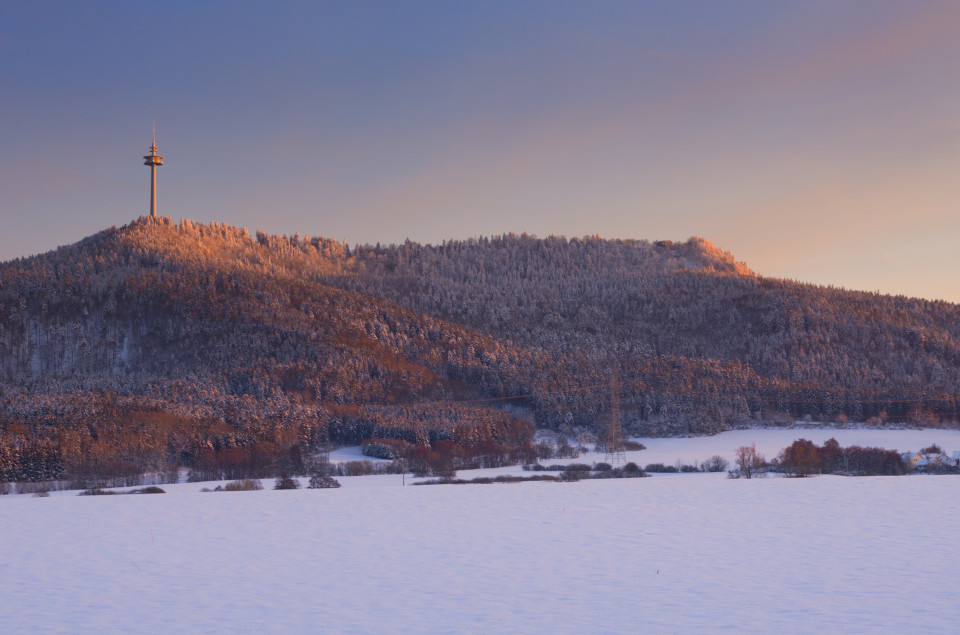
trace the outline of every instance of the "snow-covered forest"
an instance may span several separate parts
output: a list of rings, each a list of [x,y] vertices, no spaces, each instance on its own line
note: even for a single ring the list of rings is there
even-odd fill
[[[947,303],[840,290],[760,277],[702,238],[680,243],[508,235],[435,245],[354,246],[323,238],[270,236],[224,225],[144,218],[54,251],[0,265],[0,469],[31,469],[28,478],[53,477],[71,470],[170,469],[194,464],[205,454],[240,450],[252,461],[271,463],[330,441],[358,443],[367,437],[400,438],[421,446],[442,440],[469,446],[492,443],[513,447],[530,441],[532,426],[563,429],[602,427],[609,408],[611,379],[616,379],[625,430],[638,435],[696,434],[799,418],[953,426],[960,413],[960,307]]]

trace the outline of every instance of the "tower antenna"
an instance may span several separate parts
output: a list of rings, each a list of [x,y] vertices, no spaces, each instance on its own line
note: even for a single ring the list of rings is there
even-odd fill
[[[155,120],[153,126],[153,131],[152,144],[150,150],[150,154],[144,156],[144,165],[150,166],[151,170],[151,188],[150,211],[150,216],[154,218],[157,216],[156,189],[157,191],[156,170],[157,166],[163,165],[163,157],[158,154],[155,139]]]

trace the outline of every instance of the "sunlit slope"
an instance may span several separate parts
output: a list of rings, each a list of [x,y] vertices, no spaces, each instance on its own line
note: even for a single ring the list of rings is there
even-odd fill
[[[502,345],[488,336],[405,309],[387,301],[332,287],[322,282],[323,262],[285,240],[251,239],[243,229],[143,219],[126,227],[104,231],[75,245],[0,266],[2,374],[7,394],[18,394],[13,414],[26,416],[45,407],[40,396],[46,395],[72,418],[85,409],[102,409],[86,405],[89,392],[145,397],[127,409],[168,408],[192,417],[191,405],[217,403],[216,411],[202,415],[230,420],[252,416],[258,402],[275,410],[293,403],[323,407],[329,423],[331,409],[347,408],[344,416],[357,419],[357,406],[381,406],[483,396],[479,387],[503,393],[527,392],[511,369],[523,367],[524,350]],[[494,372],[477,351],[502,360],[504,368]],[[239,406],[223,402],[229,396],[245,399]]]
[[[490,398],[531,409],[541,425],[596,424],[608,408],[611,375],[617,376],[625,425],[637,433],[706,432],[779,417],[940,419],[956,417],[960,367],[960,308],[953,304],[827,288],[760,277],[703,238],[680,243],[509,235],[441,244],[349,247],[327,238],[269,236],[223,225],[146,219],[105,231],[74,245],[0,266],[0,375],[10,389],[52,394],[92,388],[130,394],[171,391],[174,384],[258,399],[281,395],[316,404],[360,406]]]

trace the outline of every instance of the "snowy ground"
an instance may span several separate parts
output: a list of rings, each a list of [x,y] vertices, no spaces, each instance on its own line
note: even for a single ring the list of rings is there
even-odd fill
[[[960,476],[728,480],[721,474],[679,474],[640,479],[498,485],[402,487],[400,475],[342,478],[341,490],[318,490],[200,493],[201,484],[164,485],[165,495],[77,497],[74,492],[55,492],[48,498],[0,496],[0,623],[4,632],[159,632],[163,631],[370,632],[839,632],[956,632],[960,512]],[[960,433],[940,431],[753,431],[695,439],[644,440],[650,449],[627,457],[640,463],[702,460],[752,442],[769,456],[799,436],[907,450],[938,441],[946,450],[960,449]]]
[[[834,438],[844,447],[851,445],[879,447],[902,452],[915,451],[935,443],[948,453],[960,449],[960,430],[923,429],[918,430],[870,429],[846,429],[796,428],[792,429],[756,429],[725,432],[711,437],[639,439],[648,449],[635,454],[629,453],[628,460],[635,460],[641,467],[651,463],[675,464],[678,459],[683,463],[698,464],[716,453],[732,462],[739,446],[755,444],[758,452],[768,459],[774,459],[780,451],[797,439],[805,438],[821,446],[829,438]]]

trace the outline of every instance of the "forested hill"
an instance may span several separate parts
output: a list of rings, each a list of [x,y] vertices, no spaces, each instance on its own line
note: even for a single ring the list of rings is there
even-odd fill
[[[702,238],[680,243],[507,235],[430,245],[365,246],[353,248],[326,238],[269,236],[223,225],[145,218],[48,253],[0,265],[0,378],[4,399],[3,426],[81,427],[90,422],[131,421],[144,412],[235,438],[239,434],[353,438],[391,435],[425,439],[441,434],[505,435],[520,408],[545,427],[601,425],[609,407],[611,378],[616,377],[625,428],[639,434],[704,433],[761,420],[799,417],[951,422],[960,414],[960,307],[948,303],[841,290],[760,277]]]

